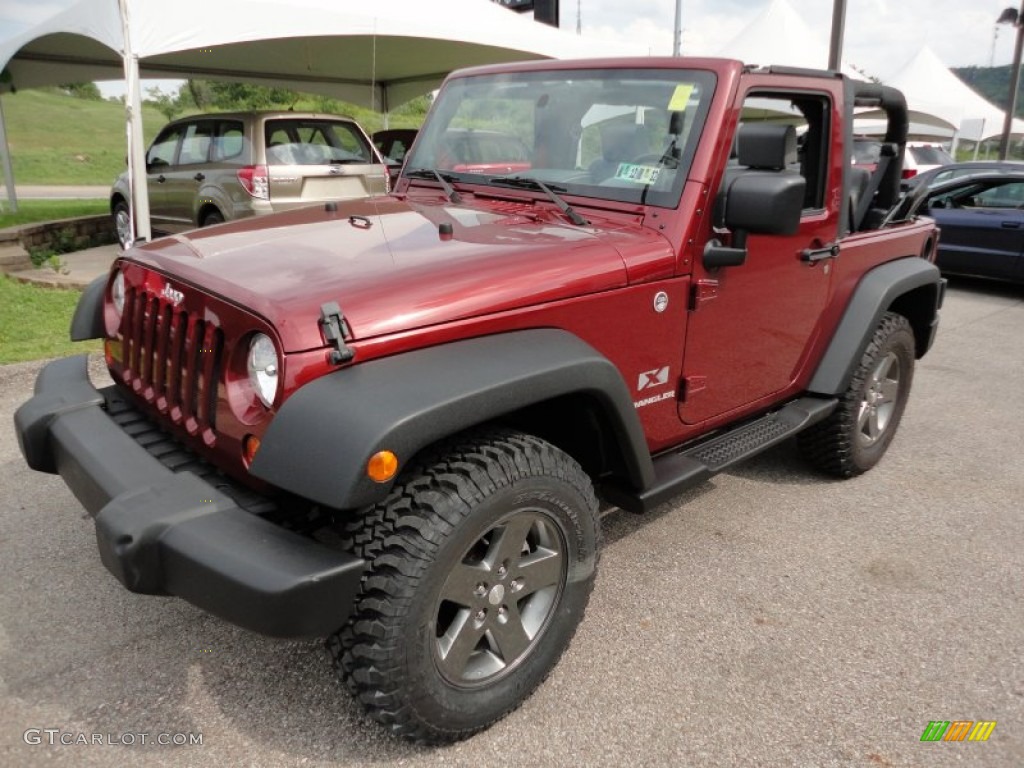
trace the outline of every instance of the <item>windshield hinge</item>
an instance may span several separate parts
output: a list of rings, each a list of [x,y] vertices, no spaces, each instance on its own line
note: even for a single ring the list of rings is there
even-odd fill
[[[321,305],[319,322],[326,342],[333,347],[329,355],[330,364],[338,365],[352,360],[356,352],[345,344],[345,336],[351,336],[351,331],[337,302],[328,302]]]

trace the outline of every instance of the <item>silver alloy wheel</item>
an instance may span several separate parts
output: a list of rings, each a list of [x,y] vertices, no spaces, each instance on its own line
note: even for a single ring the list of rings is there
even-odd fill
[[[490,683],[514,669],[527,655],[547,626],[559,601],[565,581],[566,567],[564,539],[560,529],[550,517],[536,509],[519,509],[504,518],[478,538],[450,573],[441,589],[435,614],[434,656],[439,671],[450,683],[464,687]]]
[[[120,244],[125,248],[131,247],[132,242],[132,236],[130,216],[129,211],[122,207],[118,207],[114,215],[117,238]]]
[[[857,418],[857,441],[860,446],[867,447],[876,443],[885,433],[894,413],[901,383],[901,368],[899,359],[893,351],[889,351],[876,365],[867,379]]]

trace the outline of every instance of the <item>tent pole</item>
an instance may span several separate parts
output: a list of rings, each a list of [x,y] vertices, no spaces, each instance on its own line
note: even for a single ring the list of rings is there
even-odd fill
[[[131,44],[130,25],[128,6],[129,0],[119,0],[121,15],[124,44],[123,57],[126,85],[125,104],[126,130],[128,143],[128,161],[131,217],[134,240],[145,241],[151,240],[150,215],[142,123],[142,99],[138,57],[134,55]]]
[[[999,160],[1004,161],[1008,159],[1010,149],[1013,121],[1016,111],[1022,54],[1024,47],[1024,0],[1022,0],[1020,12],[1013,16],[1013,23],[1016,28],[1016,37],[1013,62],[1010,79],[1009,105],[1006,111],[999,150]],[[1013,13],[1013,9],[1007,9],[997,22],[999,23]]]
[[[3,110],[2,98],[0,98],[0,150],[3,154],[3,170],[6,188],[7,199],[10,205],[10,213],[16,213],[18,209],[17,198],[10,152],[7,139],[6,131],[5,118]]]
[[[673,57],[679,57],[681,53],[682,19],[682,0],[676,0],[675,7],[674,23],[673,46]]]
[[[126,92],[126,109],[128,124],[129,154],[129,174],[132,202],[135,239],[139,241],[147,241],[152,239],[145,153],[143,140],[141,84],[137,57],[133,56],[127,61],[131,71]]]
[[[834,71],[839,71],[841,67],[846,14],[846,0],[834,0],[828,68]]]

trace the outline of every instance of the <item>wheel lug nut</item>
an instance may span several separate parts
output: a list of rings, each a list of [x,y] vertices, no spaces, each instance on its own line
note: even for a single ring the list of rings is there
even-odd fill
[[[481,582],[477,584],[474,590],[474,594],[479,597],[484,596],[487,592],[487,585]]]
[[[523,587],[523,583],[522,579],[512,579],[512,581],[510,584],[512,591],[520,591]]]
[[[508,608],[503,605],[498,608],[498,620],[502,622],[507,621]]]
[[[500,578],[504,578],[505,575],[507,575],[507,567],[503,564],[497,568],[497,574]]]
[[[481,622],[485,620],[486,616],[486,609],[479,609],[476,613],[474,617],[476,621]]]

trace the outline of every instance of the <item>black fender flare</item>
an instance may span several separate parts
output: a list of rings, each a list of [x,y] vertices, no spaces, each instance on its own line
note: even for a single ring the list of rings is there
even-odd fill
[[[314,501],[337,509],[351,509],[375,503],[385,498],[394,482],[376,483],[366,475],[367,461],[380,450],[390,450],[398,456],[401,468],[423,448],[446,437],[529,406],[575,392],[592,397],[604,413],[621,448],[629,483],[643,489],[654,481],[653,465],[629,390],[617,368],[599,352],[571,333],[556,329],[532,329],[446,343],[357,364],[320,377],[299,389],[284,402],[264,435],[250,470],[255,477]]]
[[[869,271],[857,285],[829,345],[808,387],[810,393],[825,395],[841,395],[846,389],[862,353],[884,314],[903,297],[924,288],[933,287],[935,293],[929,292],[911,319],[916,334],[925,338],[918,342],[918,357],[922,357],[929,347],[933,336],[943,293],[943,282],[938,268],[932,263],[917,256],[908,257],[885,263]]]
[[[70,326],[70,337],[72,341],[81,341],[103,337],[105,332],[103,317],[103,301],[109,275],[103,275],[94,279],[84,290],[77,304]]]

